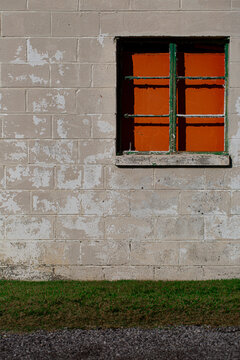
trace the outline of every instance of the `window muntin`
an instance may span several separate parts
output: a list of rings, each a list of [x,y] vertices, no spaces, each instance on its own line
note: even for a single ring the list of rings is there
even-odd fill
[[[213,39],[179,38],[177,39],[144,39],[140,40],[132,39],[118,43],[118,86],[118,126],[118,153],[131,152],[137,153],[150,152],[170,153],[181,152],[200,152],[227,153],[227,69],[228,44],[227,39]]]

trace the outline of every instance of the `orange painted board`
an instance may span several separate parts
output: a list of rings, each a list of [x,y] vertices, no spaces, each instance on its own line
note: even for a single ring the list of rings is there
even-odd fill
[[[224,79],[202,80],[183,79],[177,81],[177,113],[190,115],[199,114],[224,114]],[[213,152],[224,151],[224,118],[179,118],[177,121],[177,151],[186,151]],[[225,67],[224,64],[224,53],[180,53],[178,56],[178,76],[224,76]]]
[[[176,135],[176,145],[177,151],[198,152],[217,152],[224,151],[224,119],[222,118],[177,118]]]
[[[134,123],[134,127],[135,149],[138,151],[169,151],[169,118],[135,118]]]
[[[177,60],[179,62],[183,61],[182,59],[184,58],[184,67],[181,63],[178,67],[178,75],[181,76],[224,76],[225,66],[224,68],[225,62],[225,53],[190,53],[184,52],[186,53],[178,53]]]

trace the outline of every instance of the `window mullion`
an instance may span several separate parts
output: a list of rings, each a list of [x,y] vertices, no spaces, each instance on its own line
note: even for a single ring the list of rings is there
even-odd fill
[[[176,44],[174,43],[170,43],[170,48],[169,46],[170,54],[170,71],[169,90],[170,92],[169,105],[169,149],[171,153],[176,151]]]

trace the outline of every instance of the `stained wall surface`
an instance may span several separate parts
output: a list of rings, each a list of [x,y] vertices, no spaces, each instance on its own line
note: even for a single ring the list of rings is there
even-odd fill
[[[11,279],[80,279],[84,280],[145,279],[165,280],[240,278],[240,0],[0,0],[1,23],[0,44],[0,113],[0,277]],[[232,168],[119,168],[115,166],[116,110],[116,36],[230,36],[229,69],[229,143]]]

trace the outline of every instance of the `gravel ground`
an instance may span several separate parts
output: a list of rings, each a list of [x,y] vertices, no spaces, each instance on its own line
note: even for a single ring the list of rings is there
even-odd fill
[[[82,359],[97,360],[113,359],[130,360],[159,360],[163,359],[172,360],[188,360],[192,359],[205,360],[240,360],[240,328],[224,328],[212,329],[209,327],[187,326],[180,326],[161,329],[143,330],[144,329],[89,330],[63,330],[50,333],[43,331],[22,335],[6,333],[0,333],[0,359],[9,360],[17,359],[32,360],[46,360],[50,359],[59,360],[66,360],[70,359],[78,360]]]

